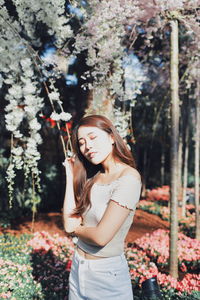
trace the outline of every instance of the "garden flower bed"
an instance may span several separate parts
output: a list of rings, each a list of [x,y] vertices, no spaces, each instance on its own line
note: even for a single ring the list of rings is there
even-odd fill
[[[192,205],[190,205],[188,210],[186,205],[186,217],[179,220],[179,227],[180,231],[187,235],[188,236],[192,238],[196,237],[195,236],[195,212],[192,211],[194,210],[194,206]],[[192,206],[193,208],[191,210],[192,212],[190,212],[190,208]]]
[[[169,231],[160,229],[153,232],[153,234],[147,234],[140,238],[135,241],[134,244],[139,250],[143,250],[160,269],[164,269],[168,266],[169,254]],[[178,259],[180,271],[185,272],[193,272],[198,271],[200,263],[200,241],[190,238],[180,232],[178,235]]]
[[[169,186],[167,185],[164,186],[152,189],[147,191],[146,196],[146,200],[149,201],[156,201],[160,202],[165,205],[168,205],[169,197],[170,197],[170,193]]]
[[[192,238],[194,238],[195,234],[195,218],[194,205],[189,204],[191,205],[186,205],[186,217],[181,217],[179,220],[179,230],[188,236]],[[158,202],[156,202],[148,200],[140,200],[139,205],[138,203],[138,208],[143,210],[149,213],[157,215],[162,219],[168,221],[169,221],[169,218],[170,212],[168,207],[160,205]]]
[[[148,200],[140,200],[139,205],[138,203],[138,208],[139,208],[152,214],[158,215],[160,217],[164,220],[169,221],[169,208],[164,206],[162,206],[155,202]]]
[[[149,190],[146,191],[146,197],[145,197],[147,201],[151,201],[156,202],[159,204],[166,206],[168,206],[168,204],[170,197],[170,188],[168,185],[164,185],[160,187],[159,187]],[[194,195],[194,188],[187,188],[186,191],[188,195]],[[181,194],[177,196],[181,202]],[[182,191],[180,192],[182,193]]]
[[[23,299],[33,299],[35,297],[39,299],[43,299],[42,289],[41,284],[34,279],[32,272],[33,270],[31,262],[31,255],[30,257],[31,249],[27,245],[27,243],[30,238],[30,236],[23,235],[19,238],[9,235],[0,235],[0,273],[0,299],[10,299],[14,300]]]
[[[37,232],[33,235],[21,235],[19,238],[11,235],[0,235],[0,266],[1,270],[0,281],[0,299],[10,299],[15,300],[30,299],[60,299],[67,300],[68,288],[68,277],[71,266],[71,262],[74,250],[74,245],[72,240],[66,237],[61,237],[58,235],[51,235],[46,232]],[[167,234],[165,231],[157,231],[150,235],[145,235],[145,237],[137,240],[135,244],[125,249],[133,285],[134,289],[140,291],[141,283],[146,279],[156,276],[162,291],[163,299],[186,299],[190,300],[195,299],[200,299],[199,284],[200,276],[192,273],[187,273],[181,281],[177,280],[162,272],[162,268],[166,263],[168,257],[166,252]],[[189,271],[195,272],[199,253],[199,244],[191,239],[181,235],[179,239],[183,242],[179,244],[179,250],[181,254],[180,267],[183,267],[183,262]],[[156,253],[162,248],[163,244],[164,249],[161,255],[161,261]],[[188,252],[189,247],[193,247],[193,252]],[[153,244],[154,239],[154,248],[150,249]],[[138,299],[136,294],[135,299]]]
[[[175,279],[171,276],[161,272],[158,265],[151,260],[145,251],[141,250],[133,246],[126,249],[126,254],[130,271],[132,282],[135,289],[141,288],[141,283],[147,279],[154,277],[156,277],[162,293],[164,299],[179,299],[200,299],[200,274],[186,274],[182,280]],[[197,298],[194,297],[195,293]]]

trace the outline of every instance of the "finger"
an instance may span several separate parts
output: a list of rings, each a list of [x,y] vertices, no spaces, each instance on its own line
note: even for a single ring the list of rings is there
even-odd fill
[[[72,163],[76,162],[75,161],[75,157],[72,157],[71,160]]]
[[[70,162],[68,158],[67,157],[64,161],[63,163],[62,161],[63,166],[67,167],[65,166],[69,165]]]

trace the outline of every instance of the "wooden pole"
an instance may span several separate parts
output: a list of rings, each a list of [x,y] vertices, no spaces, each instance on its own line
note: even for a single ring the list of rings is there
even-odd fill
[[[179,52],[178,41],[178,21],[174,19],[170,21],[171,31],[171,40],[170,38],[171,46],[170,73],[171,81],[171,167],[170,200],[170,248],[169,252],[170,260],[169,264],[170,268],[170,275],[177,279],[178,276],[178,253],[177,249],[178,235],[178,217],[177,213],[178,203],[178,160],[179,138],[179,86],[178,63],[178,56]]]

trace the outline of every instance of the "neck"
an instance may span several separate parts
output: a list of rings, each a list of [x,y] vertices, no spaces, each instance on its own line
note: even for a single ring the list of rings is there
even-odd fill
[[[102,166],[104,170],[104,175],[110,175],[117,172],[122,165],[122,163],[118,161],[117,161],[112,158],[113,159],[111,159],[108,161],[102,163]]]

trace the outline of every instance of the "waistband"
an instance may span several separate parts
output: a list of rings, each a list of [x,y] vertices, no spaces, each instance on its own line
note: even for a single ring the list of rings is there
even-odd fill
[[[93,265],[97,266],[101,266],[105,264],[107,265],[112,264],[117,264],[122,262],[126,262],[126,258],[123,252],[121,255],[109,257],[98,259],[87,259],[80,255],[76,249],[74,253],[74,257],[73,259],[78,263],[87,263],[92,266]]]

